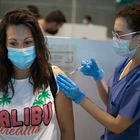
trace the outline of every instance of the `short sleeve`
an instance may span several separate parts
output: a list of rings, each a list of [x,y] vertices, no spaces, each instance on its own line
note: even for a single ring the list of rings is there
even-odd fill
[[[126,92],[125,96],[122,101],[120,105],[119,115],[124,116],[129,118],[133,121],[135,122],[136,121],[139,119],[140,119],[140,79],[139,82],[136,83],[131,85],[132,86],[127,89],[129,90],[126,90]]]
[[[112,87],[113,83],[113,80],[114,76],[111,76],[107,81],[107,83],[108,87]]]

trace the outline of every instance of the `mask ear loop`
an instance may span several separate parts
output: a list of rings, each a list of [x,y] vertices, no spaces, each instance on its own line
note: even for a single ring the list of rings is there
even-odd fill
[[[136,37],[136,36],[140,35],[140,31],[138,32],[137,32],[134,34],[132,34],[132,38]]]
[[[136,33],[132,35],[132,39],[138,36],[139,34],[140,36],[140,31],[136,32],[134,32]],[[140,43],[138,43],[135,48],[136,49],[140,47]],[[139,42],[140,42],[140,41],[139,40]]]

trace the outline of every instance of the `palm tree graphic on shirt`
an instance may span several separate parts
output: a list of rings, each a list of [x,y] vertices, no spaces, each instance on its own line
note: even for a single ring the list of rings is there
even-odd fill
[[[45,104],[47,98],[50,99],[50,96],[49,91],[47,91],[43,90],[38,96],[38,98],[37,96],[35,100],[34,101],[33,106],[43,106],[41,105]]]
[[[3,105],[3,107],[6,103],[6,105],[11,103],[11,99],[13,98],[10,97],[6,94],[5,96],[4,94],[2,98],[0,98],[0,105]]]

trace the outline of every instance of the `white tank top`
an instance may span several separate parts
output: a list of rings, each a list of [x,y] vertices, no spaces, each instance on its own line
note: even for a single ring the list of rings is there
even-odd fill
[[[58,136],[57,129],[58,128],[55,109],[54,103],[54,99],[51,92],[50,87],[49,87],[44,91],[40,91],[38,95],[33,95],[33,86],[29,83],[28,79],[24,79],[20,80],[15,80],[14,86],[15,92],[15,94],[11,101],[11,102],[6,96],[4,100],[0,99],[0,123],[4,121],[9,128],[6,128],[0,127],[0,140],[58,140]]]

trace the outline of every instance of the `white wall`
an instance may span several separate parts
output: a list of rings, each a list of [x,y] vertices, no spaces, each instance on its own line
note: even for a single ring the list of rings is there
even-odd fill
[[[66,25],[65,23],[59,31],[57,35],[58,36],[65,37],[69,37],[79,39],[85,38],[86,39],[101,40],[107,40],[107,27],[99,25],[89,24],[90,25],[78,24],[66,23]]]
[[[112,46],[112,42],[110,41],[102,41],[86,40],[62,38],[49,38],[48,41],[49,47],[53,56],[54,54],[56,58],[58,57],[60,61],[58,63],[59,66],[60,64],[61,59],[63,62],[63,57],[59,58],[62,54],[62,56],[67,56],[74,59],[72,63],[71,58],[66,64],[64,61],[62,68],[64,67],[64,70],[68,73],[75,67],[80,65],[81,60],[85,59],[94,58],[95,58],[105,71],[105,79],[107,80],[113,73],[115,65],[121,60],[121,57],[117,56],[114,52]],[[104,130],[103,126],[100,124],[93,118],[80,107],[79,105],[73,104],[74,106],[75,127],[76,133],[76,140],[99,140],[99,139],[102,134]],[[95,84],[92,78],[91,78],[84,76],[79,72],[76,73],[76,74],[71,77],[79,86],[86,94],[89,97],[93,100],[95,100],[97,104],[105,110],[106,110],[105,107],[99,98],[96,91]],[[71,66],[71,69],[66,67],[66,65]],[[57,65],[57,61],[54,61],[56,64]],[[59,47],[56,50],[55,47]],[[54,50],[52,49],[53,47],[54,45]]]

